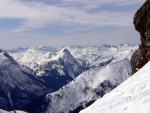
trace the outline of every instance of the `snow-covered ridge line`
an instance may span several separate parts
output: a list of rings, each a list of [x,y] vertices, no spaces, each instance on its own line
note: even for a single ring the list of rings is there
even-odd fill
[[[150,62],[147,63],[147,64],[131,77],[115,89],[111,92],[106,95],[102,98],[98,100],[93,104],[89,107],[79,113],[116,113],[149,113],[150,97],[150,77],[149,72],[150,74]]]
[[[10,56],[11,54],[15,60],[21,64],[26,66],[34,70],[37,70],[37,66],[38,67],[44,63],[46,63],[50,61],[51,58],[51,60],[56,59],[60,56],[56,55],[63,50],[66,49],[68,49],[71,54],[79,63],[85,67],[90,68],[95,68],[100,67],[104,65],[106,65],[111,62],[115,62],[121,60],[125,58],[130,58],[133,53],[138,47],[139,46],[134,46],[130,44],[121,44],[118,46],[111,46],[107,45],[101,46],[70,46],[62,48],[59,52],[58,49],[53,50],[55,49],[51,48],[53,49],[44,46],[45,49],[44,50],[39,47],[34,48],[32,47],[24,51],[14,52],[10,52]],[[42,73],[39,73],[39,75],[42,75]],[[48,50],[45,50],[46,49]]]
[[[71,46],[65,47],[58,51],[56,48],[56,50],[46,47],[42,47],[30,48],[24,51],[14,52],[10,52],[10,53],[17,62],[22,65],[35,71],[36,75],[39,76],[45,81],[49,84],[52,85],[56,86],[58,89],[68,83],[80,74],[86,70],[91,69],[98,69],[111,63],[116,62],[122,60],[125,58],[131,59],[130,58],[134,51],[137,47],[129,44],[122,44],[118,46],[112,46],[106,45],[98,47],[96,46],[91,47],[89,46],[80,47],[76,46]]]
[[[22,68],[8,53],[2,50],[0,50],[0,87],[1,85],[0,92],[0,108],[4,109],[8,109],[10,110],[15,108],[18,109],[22,107],[30,102],[34,99],[45,94],[46,93],[53,91],[53,88],[45,83],[45,82],[31,74],[30,71],[30,70]]]

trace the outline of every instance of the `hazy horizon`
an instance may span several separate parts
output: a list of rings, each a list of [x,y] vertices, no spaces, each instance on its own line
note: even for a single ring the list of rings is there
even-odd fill
[[[21,47],[35,47],[43,45],[53,47],[58,47],[74,45],[89,46],[109,44],[110,45],[117,45],[122,43],[139,44],[140,42],[140,37],[138,32],[134,30],[133,21],[133,17],[135,13],[140,7],[144,2],[146,0],[129,1],[131,0],[108,0],[110,1],[102,0],[93,0],[92,2],[89,0],[50,0],[52,1],[46,0],[0,0],[0,25],[1,23],[0,30],[0,48],[5,49],[11,49]]]

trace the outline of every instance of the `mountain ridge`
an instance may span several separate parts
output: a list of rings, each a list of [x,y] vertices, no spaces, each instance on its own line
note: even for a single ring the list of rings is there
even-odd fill
[[[96,70],[94,69],[86,71],[81,74],[71,82],[57,91],[46,95],[45,97],[41,97],[38,101],[35,100],[32,104],[32,102],[24,109],[31,112],[32,113],[61,113],[59,112],[68,113],[77,113],[78,110],[82,108],[86,107],[93,103],[96,99],[100,98],[107,93],[117,86],[125,80],[130,77],[130,73],[131,69],[130,67],[130,63],[128,59],[124,59],[123,61],[118,61],[120,62],[113,63],[101,69]],[[37,102],[38,104],[38,105],[36,104]],[[121,73],[122,71],[122,75]],[[44,110],[43,108],[44,106]]]
[[[15,108],[18,109],[30,102],[37,97],[45,94],[46,93],[53,91],[53,88],[49,86],[44,82],[38,78],[34,77],[34,75],[32,75],[24,70],[8,53],[2,50],[0,50],[0,86],[1,84],[0,93],[0,97],[1,101],[0,106],[1,108],[10,110]]]
[[[149,66],[150,68],[150,62],[148,62],[148,63],[132,76],[124,82],[111,92],[107,94],[102,98],[96,101],[94,104],[80,112],[81,113],[107,113],[105,112],[112,113],[149,113],[150,96],[149,95],[150,86],[149,79],[150,81],[150,77],[149,75],[150,71]]]

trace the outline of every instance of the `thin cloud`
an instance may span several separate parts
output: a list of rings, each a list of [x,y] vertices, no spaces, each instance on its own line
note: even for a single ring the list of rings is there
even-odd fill
[[[89,0],[61,0],[62,2],[61,6],[64,6],[77,8],[81,10],[85,10],[89,11],[93,10],[97,8],[99,8],[104,5],[108,5],[119,6],[130,6],[144,3],[146,1],[144,0],[91,0],[93,1]]]
[[[115,5],[123,5],[121,6],[126,5],[131,5],[140,4],[145,2],[145,0],[135,0],[137,1],[133,0],[135,1],[127,0],[91,0],[93,1],[89,0],[61,0],[65,3],[74,4],[75,5],[76,4],[80,4],[84,5],[91,4],[99,5],[99,6],[108,4]]]
[[[132,25],[131,20],[134,13],[133,11],[121,12],[105,12],[107,11],[92,12],[92,13],[86,10],[81,10],[75,7],[72,7],[71,3],[72,5],[75,1],[75,4],[88,4],[94,4],[98,6],[105,4],[112,4],[121,5],[129,3],[127,4],[129,5],[134,4],[141,3],[142,0],[131,1],[127,0],[108,0],[110,1],[104,0],[93,0],[91,3],[91,0],[63,0],[60,4],[68,4],[71,6],[69,7],[65,7],[59,6],[59,4],[55,5],[50,5],[40,2],[24,2],[20,0],[0,0],[0,18],[20,19],[24,20],[23,21],[21,26],[10,31],[17,32],[26,31],[44,27],[53,24],[58,24],[69,23],[73,25],[77,25],[92,26],[91,29],[95,27],[106,26],[114,26],[127,27]],[[92,9],[94,7],[87,7]]]

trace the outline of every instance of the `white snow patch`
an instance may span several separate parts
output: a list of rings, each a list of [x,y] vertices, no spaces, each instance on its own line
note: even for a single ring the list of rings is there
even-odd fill
[[[115,89],[111,92],[107,94],[102,98],[98,100],[93,104],[89,107],[80,112],[81,113],[150,113],[150,75],[150,62],[148,63],[136,73],[131,77]]]

